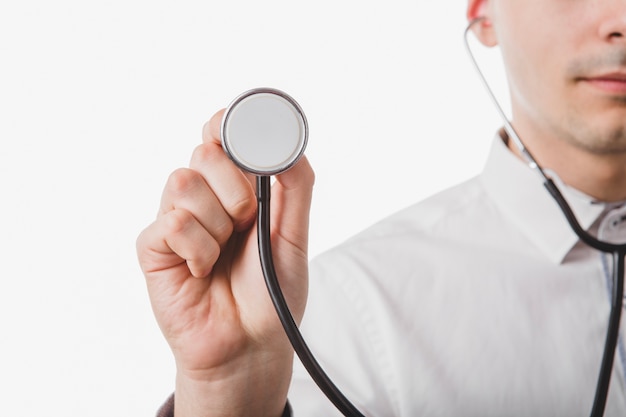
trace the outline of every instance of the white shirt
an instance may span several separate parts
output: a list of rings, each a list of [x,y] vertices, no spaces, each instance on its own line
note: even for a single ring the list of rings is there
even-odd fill
[[[604,344],[610,306],[607,278],[612,265],[610,259],[580,243],[537,174],[516,158],[500,139],[495,140],[484,171],[479,176],[395,214],[311,262],[309,300],[301,329],[310,347],[324,369],[344,393],[366,416],[448,417],[588,416],[591,411]],[[626,242],[626,207],[606,206],[555,180],[585,229],[596,230],[601,238]],[[339,416],[297,361],[289,397],[296,417]],[[626,417],[626,390],[623,353],[617,353],[605,416]],[[626,315],[620,329],[626,331]]]

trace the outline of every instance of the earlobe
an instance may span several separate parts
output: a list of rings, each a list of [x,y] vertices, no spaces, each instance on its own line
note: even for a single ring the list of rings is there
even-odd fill
[[[488,47],[492,47],[498,44],[496,35],[492,21],[491,14],[490,0],[468,0],[467,16],[468,24],[472,24],[471,28],[476,37],[480,40],[481,43]]]

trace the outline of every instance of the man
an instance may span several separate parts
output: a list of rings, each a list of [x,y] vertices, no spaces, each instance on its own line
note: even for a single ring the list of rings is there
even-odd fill
[[[380,416],[588,416],[600,364],[609,307],[607,284],[611,267],[605,256],[580,243],[533,171],[525,165],[504,133],[498,134],[482,175],[393,216],[311,263],[311,288],[307,288],[307,221],[314,175],[305,159],[278,178],[273,190],[272,241],[280,282],[296,320],[302,320],[308,291],[307,313],[302,324],[303,333],[330,376],[364,414]],[[177,369],[175,398],[164,412],[184,416],[279,416],[288,412],[287,399],[298,416],[326,416],[335,413],[298,366],[292,374],[292,352],[264,288],[256,249],[254,220],[256,203],[251,179],[237,170],[220,149],[218,128],[222,113],[218,113],[205,127],[204,143],[195,150],[189,169],[176,170],[166,185],[158,218],[138,238],[138,252],[157,320],[174,353]],[[467,19],[485,18],[473,26],[474,33],[485,46],[500,45],[509,80],[514,126],[527,147],[561,187],[584,228],[610,241],[626,241],[626,132],[626,0],[468,0]],[[626,416],[626,355],[621,343],[616,358],[605,416]]]

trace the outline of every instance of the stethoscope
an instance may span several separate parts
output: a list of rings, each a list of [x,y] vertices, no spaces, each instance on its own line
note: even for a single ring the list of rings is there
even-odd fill
[[[269,293],[282,325],[296,353],[316,384],[341,413],[346,416],[364,416],[361,412],[345,397],[323,370],[306,344],[290,312],[279,285],[274,266],[270,238],[270,177],[291,168],[304,153],[308,139],[308,124],[302,109],[294,99],[280,90],[264,88],[247,91],[235,99],[226,110],[221,127],[222,144],[225,151],[237,166],[257,176],[258,224],[258,242],[261,265]],[[559,206],[570,226],[582,242],[613,257],[611,308],[603,355],[590,417],[599,417],[604,414],[615,354],[618,343],[624,288],[624,260],[626,256],[626,244],[615,244],[599,240],[591,235],[582,228],[571,208],[554,182],[544,171],[524,145],[499,104],[480,68],[469,45],[468,34],[473,26],[484,18],[478,18],[470,22],[464,33],[465,46],[475,68],[504,123],[504,129],[530,168],[541,176],[545,187]]]

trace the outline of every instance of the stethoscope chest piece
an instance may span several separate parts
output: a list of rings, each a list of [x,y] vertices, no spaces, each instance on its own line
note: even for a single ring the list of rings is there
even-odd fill
[[[304,152],[308,138],[308,126],[303,111],[295,100],[282,91],[268,88],[261,88],[247,91],[235,99],[228,107],[223,118],[221,129],[222,144],[225,151],[232,160],[241,168],[251,173],[259,175],[273,175],[278,174],[288,169],[295,164]]]

